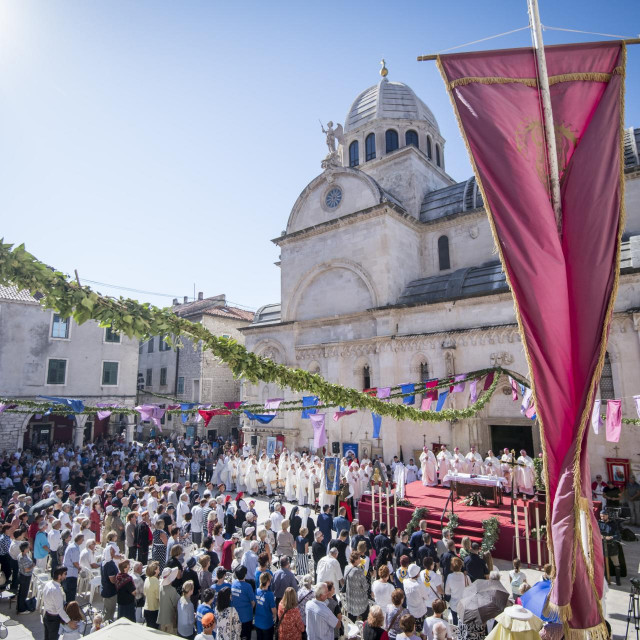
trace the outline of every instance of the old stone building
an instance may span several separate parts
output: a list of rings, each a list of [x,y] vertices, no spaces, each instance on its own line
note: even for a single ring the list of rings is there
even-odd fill
[[[101,327],[93,320],[78,326],[72,319],[64,319],[52,311],[44,309],[28,291],[20,291],[15,286],[0,286],[0,397],[37,402],[40,395],[80,399],[87,406],[95,406],[97,402],[112,403],[131,408],[135,406],[137,361],[137,342]],[[86,415],[69,416],[0,412],[0,447],[11,451],[30,444],[74,441],[76,445],[101,435],[124,431],[129,426],[129,435],[133,434],[133,421],[131,417],[115,413],[110,418],[100,421]]]
[[[290,212],[285,231],[273,241],[280,249],[281,302],[260,308],[251,326],[243,329],[248,349],[282,363],[321,373],[328,380],[359,389],[420,381],[499,365],[529,376],[511,299],[497,256],[482,200],[474,178],[457,183],[445,172],[445,143],[433,114],[407,85],[386,78],[358,95],[348,111],[343,132],[340,126],[328,130],[329,153],[322,164],[324,170],[304,188]],[[532,455],[541,451],[537,425],[524,417],[505,383],[477,417],[452,423],[400,423],[384,417],[380,441],[371,441],[372,419],[364,412],[326,423],[329,442],[351,443],[383,451],[386,459],[402,451],[406,459],[425,444],[441,442],[467,450],[472,443],[482,450],[524,446]],[[640,130],[626,131],[626,221],[621,279],[600,392],[603,398],[623,398],[624,416],[637,417],[632,396],[640,393],[640,164],[638,154]],[[593,471],[605,472],[606,457],[625,457],[639,469],[638,427],[625,427],[618,445],[605,442],[604,428],[590,439],[590,455]],[[287,447],[308,447],[312,428],[298,413],[283,413],[265,427],[245,423],[245,432],[263,436],[284,434]],[[244,398],[252,403],[293,394],[272,385],[245,385]],[[463,409],[469,402],[469,392],[451,395],[446,406]]]
[[[165,406],[171,402],[158,396],[169,396],[185,403],[220,404],[226,401],[238,401],[240,397],[240,382],[235,379],[226,365],[222,364],[208,351],[203,351],[200,344],[195,344],[187,339],[182,339],[182,348],[172,348],[160,335],[139,344],[139,355],[138,376],[141,382],[140,403],[154,403]],[[174,299],[172,309],[174,313],[193,322],[201,323],[215,335],[230,337],[243,344],[244,336],[238,329],[249,325],[253,319],[254,313],[227,305],[225,294],[207,298],[200,292],[197,300],[189,302],[187,297],[181,305]],[[215,416],[211,421],[206,435],[202,420],[190,419],[184,425],[179,416],[166,415],[162,422],[163,433],[177,432],[210,437],[236,435],[239,423],[237,416]],[[152,425],[145,422],[143,434],[148,436],[152,431]]]

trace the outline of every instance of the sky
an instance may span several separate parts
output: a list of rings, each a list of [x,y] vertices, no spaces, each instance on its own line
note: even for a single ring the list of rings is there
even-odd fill
[[[416,57],[528,25],[526,0],[458,0],[315,2],[227,2],[209,0],[2,0],[0,7],[0,235],[6,242],[23,243],[39,259],[69,274],[77,269],[82,283],[99,282],[94,288],[104,294],[129,296],[166,307],[173,297],[226,294],[228,302],[252,309],[281,299],[277,247],[270,241],[281,234],[298,195],[319,172],[326,148],[319,121],[343,122],[353,100],[363,90],[379,81],[380,58],[386,59],[390,80],[405,82],[431,107],[446,141],[446,168],[456,181],[470,177],[470,165],[441,79],[433,62],[416,62]],[[635,37],[640,31],[640,3],[636,0],[539,0],[543,25]],[[640,45],[628,49],[625,126],[640,127]],[[530,46],[530,35],[524,31],[460,50]],[[597,40],[601,37],[547,30],[544,44]]]

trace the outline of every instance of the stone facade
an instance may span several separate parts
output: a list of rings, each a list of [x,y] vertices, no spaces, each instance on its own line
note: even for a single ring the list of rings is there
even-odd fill
[[[425,135],[439,130],[432,114],[424,112],[421,101],[393,120],[383,106],[362,102],[363,91],[349,111],[347,122],[362,122],[357,127],[345,126],[341,166],[330,165],[303,190],[291,212],[285,233],[273,241],[281,250],[281,311],[271,304],[258,311],[253,325],[243,330],[248,348],[275,361],[321,373],[327,380],[356,388],[396,385],[499,365],[529,377],[511,296],[500,270],[488,221],[474,179],[456,184],[437,163],[424,152]],[[388,459],[402,450],[405,460],[425,444],[441,442],[467,450],[473,443],[481,450],[524,446],[533,456],[541,451],[538,425],[520,414],[520,402],[513,403],[509,386],[504,384],[476,417],[452,423],[400,423],[383,417],[380,441],[371,441],[372,421],[369,412],[326,421],[329,442],[352,442],[381,453]],[[623,397],[624,416],[636,417],[632,396],[639,393],[640,349],[637,318],[640,302],[640,164],[636,146],[635,155],[627,153],[626,190],[627,218],[621,280],[610,338],[606,374],[613,385],[613,397]],[[627,457],[639,471],[640,459],[635,447],[639,427],[624,427],[618,448],[606,442],[603,430],[591,436],[589,450],[593,472],[606,472],[604,457]],[[245,424],[245,431],[262,437],[283,434],[288,448],[308,447],[312,434],[310,424],[297,413],[282,413],[267,427]],[[385,130],[420,130],[419,148],[403,144],[389,154],[381,153]],[[300,397],[270,384],[244,385],[243,400],[260,403],[271,397]],[[361,147],[369,132],[376,133],[377,159],[364,162]],[[359,166],[349,167],[349,143],[358,138],[360,146]],[[452,395],[445,406],[462,408],[468,405],[468,392]],[[629,132],[629,143],[635,144],[638,132]],[[353,113],[375,114],[358,120]],[[416,114],[422,114],[421,127],[416,126]],[[402,93],[405,102],[416,94]],[[382,92],[389,103],[388,86]],[[444,154],[444,140],[437,138]]]
[[[29,293],[16,288],[0,286],[0,397],[34,401],[41,395],[81,399],[88,406],[101,402],[114,403],[128,407],[134,407],[136,390],[137,342],[124,336],[113,336],[92,320],[80,326],[70,319],[65,323],[55,323],[54,312],[43,308]],[[31,438],[40,431],[52,441],[59,438],[73,439],[76,444],[81,444],[84,437],[91,438],[95,433],[93,420],[87,421],[87,416],[81,414],[65,424],[66,418],[36,419],[33,414],[19,414],[1,413],[0,418],[0,448],[22,448],[26,433]],[[114,414],[110,430],[123,430],[131,422],[127,417]],[[105,378],[104,363],[117,363],[117,378]],[[61,371],[55,379],[50,375],[51,360],[64,363],[64,375]],[[103,430],[108,426],[100,425]]]
[[[152,351],[149,352],[149,340],[140,345],[139,375],[146,381],[140,396],[141,402],[165,404],[169,403],[148,392],[174,397],[183,402],[219,405],[226,401],[236,401],[240,399],[240,382],[234,379],[231,371],[208,351],[203,351],[200,344],[183,338],[181,348],[168,347],[160,351],[159,347],[162,342],[159,337],[154,337]],[[192,321],[201,323],[215,335],[229,337],[243,344],[244,336],[239,328],[249,325],[253,318],[252,313],[227,305],[225,295],[206,298],[199,294],[199,300],[178,305],[175,299],[173,309],[175,313]],[[199,436],[206,435],[203,421],[191,419],[184,425],[179,416],[167,416],[163,423],[163,432],[177,432],[183,434],[186,428],[195,425]],[[215,435],[229,436],[239,425],[238,416],[215,416],[209,424],[208,431]],[[151,370],[151,385],[146,384],[147,370]],[[144,424],[144,435],[150,434],[151,425]],[[166,373],[161,377],[161,368],[166,368]]]

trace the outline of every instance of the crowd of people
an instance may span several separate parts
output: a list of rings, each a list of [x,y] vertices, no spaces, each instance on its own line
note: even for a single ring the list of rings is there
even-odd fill
[[[112,440],[89,443],[80,450],[62,444],[50,451],[19,451],[1,456],[0,467],[3,479],[3,503],[0,508],[0,564],[8,589],[17,595],[17,614],[30,613],[36,606],[31,587],[34,574],[51,576],[38,595],[46,640],[73,640],[116,619],[124,618],[189,639],[250,640],[254,628],[258,640],[273,640],[276,631],[283,640],[331,640],[342,635],[373,640],[421,638],[435,640],[456,637],[477,640],[488,633],[491,625],[470,625],[458,620],[456,606],[465,587],[477,580],[500,580],[500,573],[493,569],[490,555],[482,554],[477,544],[464,537],[458,547],[445,528],[442,539],[433,540],[424,521],[410,535],[375,520],[368,530],[357,521],[356,505],[374,471],[374,461],[343,459],[341,468],[342,490],[339,501],[326,491],[322,461],[313,456],[285,451],[274,461],[229,444],[155,440],[145,445]],[[509,578],[515,605],[530,585],[516,560]],[[88,620],[86,606],[79,605],[98,578],[101,604]],[[252,494],[270,494],[269,516],[259,518]],[[425,485],[433,477],[426,450],[420,475]],[[465,458],[470,465],[486,464],[474,450]],[[400,463],[394,460],[387,471],[392,474]]]

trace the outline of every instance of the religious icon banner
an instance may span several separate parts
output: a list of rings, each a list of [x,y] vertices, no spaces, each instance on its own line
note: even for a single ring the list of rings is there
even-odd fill
[[[326,493],[330,495],[338,495],[340,491],[340,459],[337,457],[326,457],[324,460],[324,465],[326,488]]]
[[[437,59],[468,148],[514,302],[532,379],[535,410],[539,420],[546,463],[548,541],[555,571],[549,605],[558,611],[571,640],[579,636],[606,637],[601,608],[603,565],[599,528],[592,512],[587,439],[595,389],[601,372],[618,281],[620,244],[623,227],[623,102],[625,50],[622,42],[604,42],[545,47],[551,96],[561,190],[562,225],[559,232],[550,198],[548,167],[534,52],[530,48],[442,56]]]

